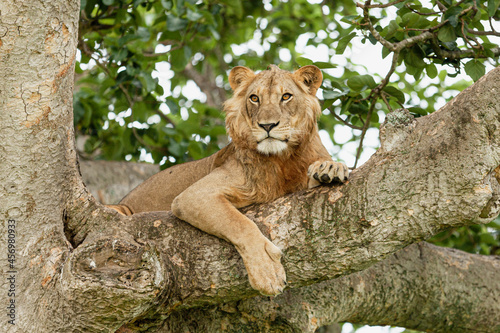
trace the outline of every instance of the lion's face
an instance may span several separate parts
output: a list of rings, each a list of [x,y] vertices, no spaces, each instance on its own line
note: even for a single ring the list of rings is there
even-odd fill
[[[235,95],[225,103],[226,119],[226,125],[229,134],[237,146],[251,149],[266,155],[280,155],[291,151],[308,139],[316,125],[316,120],[321,110],[315,93],[322,81],[321,71],[316,66],[305,66],[293,73],[281,70],[275,66],[271,66],[271,68],[258,74],[245,67],[236,67],[230,72],[229,80]]]

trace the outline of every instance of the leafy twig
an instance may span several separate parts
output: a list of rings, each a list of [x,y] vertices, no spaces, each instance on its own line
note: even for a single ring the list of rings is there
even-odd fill
[[[94,57],[94,52],[92,52],[84,41],[80,40],[79,42],[80,48],[87,56],[95,61],[97,66],[101,68],[108,77],[113,78],[108,68],[103,64],[102,64],[100,60]],[[127,90],[121,82],[118,86],[122,92],[125,96],[131,109],[133,107],[134,101]],[[159,115],[164,121],[174,126],[175,128],[175,123],[161,111],[156,109],[152,109],[152,111]]]
[[[386,4],[379,4],[371,5],[373,4],[366,5],[366,2],[365,4],[366,8],[386,8],[394,5],[401,2],[406,1],[404,0],[397,0]]]
[[[500,33],[494,30],[490,31],[478,31],[468,28],[467,27],[467,32],[474,35],[489,36],[499,36],[500,38]]]
[[[386,105],[389,111],[390,112],[394,111],[393,110],[388,101],[387,100],[386,93],[381,93],[381,95],[380,95],[382,99]]]
[[[364,129],[362,127],[356,126],[346,121],[340,117],[340,116],[336,114],[334,110],[333,111],[331,107],[328,109],[333,116],[339,121],[343,124],[353,129],[360,130]]]

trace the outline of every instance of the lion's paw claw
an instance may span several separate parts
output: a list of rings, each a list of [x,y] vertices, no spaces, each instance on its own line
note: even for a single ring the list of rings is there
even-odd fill
[[[309,184],[309,188],[314,187],[324,183],[340,182],[342,183],[347,181],[349,175],[349,171],[347,167],[344,163],[340,162],[330,161],[317,161],[310,165],[308,170]]]
[[[266,238],[263,245],[257,251],[255,246],[252,246],[252,253],[247,252],[243,253],[240,252],[244,261],[247,270],[250,283],[253,288],[268,296],[274,296],[282,293],[286,285],[286,276],[285,271],[280,261],[281,257],[281,250],[268,240]]]

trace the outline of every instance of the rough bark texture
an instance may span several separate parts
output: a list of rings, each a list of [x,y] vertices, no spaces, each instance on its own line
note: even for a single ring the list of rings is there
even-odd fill
[[[63,232],[63,218],[66,198],[72,189],[68,180],[76,177],[75,160],[73,147],[72,92],[79,10],[79,1],[9,1],[0,1],[0,185],[0,213],[2,229],[0,236],[1,267],[2,273],[0,300],[2,311],[0,326],[3,332],[58,332],[72,314],[60,291],[59,278],[63,264],[72,249]],[[14,261],[8,262],[7,253],[15,255]],[[15,230],[10,243],[8,230]],[[6,310],[13,303],[15,308]],[[14,318],[14,325],[7,322]],[[6,312],[15,316],[8,318]]]
[[[500,332],[500,285],[495,282],[500,273],[500,257],[475,255],[456,250],[438,247],[422,242],[407,247],[365,270],[343,277],[303,287],[287,290],[284,295],[274,298],[260,296],[233,302],[175,312],[166,321],[160,332],[221,332],[225,331],[264,332],[314,332],[318,327],[344,321],[376,325],[396,325],[423,331],[448,332]],[[93,193],[93,184],[86,179],[95,175],[100,168],[114,167],[116,163],[99,162],[87,162],[82,172],[83,177]],[[130,183],[122,178],[121,184],[102,176],[98,184],[106,196],[106,188],[111,192],[116,185],[125,188]],[[133,173],[140,165],[125,163],[119,167],[124,174]]]
[[[0,301],[4,310],[13,303],[15,325],[7,323],[8,316],[0,326],[8,332],[105,332],[156,329],[166,324],[164,330],[177,327],[174,315],[180,320],[197,307],[234,302],[257,295],[249,286],[243,264],[232,245],[197,230],[167,213],[151,213],[122,217],[98,204],[83,184],[77,166],[72,127],[72,91],[79,0],[29,1],[0,1],[0,106],[3,114],[0,123],[0,214],[3,226],[0,241],[2,279]],[[498,215],[500,191],[500,69],[495,69],[440,110],[428,116],[413,120],[400,112],[390,117],[382,132],[382,147],[370,161],[353,173],[349,184],[341,187],[324,187],[287,196],[265,205],[246,208],[246,213],[285,253],[284,265],[292,288],[271,303],[259,303],[259,299],[238,303],[238,312],[250,314],[269,309],[270,304],[291,302],[289,310],[303,308],[302,319],[308,316],[308,304],[322,303],[330,295],[344,301],[349,308],[344,314],[346,320],[415,325],[414,308],[424,309],[422,316],[433,317],[423,303],[401,305],[387,296],[377,301],[377,309],[383,310],[384,304],[399,304],[380,316],[365,304],[369,301],[358,294],[380,280],[368,274],[361,283],[358,276],[350,295],[347,287],[337,295],[319,282],[362,270],[405,247],[448,227],[488,222]],[[465,311],[483,319],[488,331],[498,331],[498,321],[494,314],[479,317],[491,296],[498,306],[498,284],[478,282],[476,273],[454,292],[430,283],[431,300],[440,306],[432,327],[444,331],[467,331],[471,327],[452,316]],[[475,257],[467,265],[455,259],[464,277],[479,261],[492,275],[499,266]],[[343,319],[331,313],[343,310],[317,306],[320,323]],[[235,317],[224,319],[221,312],[213,318],[203,315],[196,325],[201,328],[218,318],[238,329]],[[306,323],[274,325],[270,318],[266,325],[289,331],[314,327]],[[15,260],[9,263],[7,255],[14,248]],[[449,279],[451,285],[460,286],[459,281]],[[414,300],[423,295],[416,288]],[[404,263],[389,265],[395,270]],[[240,316],[240,322],[253,319]],[[446,281],[446,274],[441,274],[440,281]],[[486,302],[479,305],[477,295]],[[446,254],[443,260],[450,260],[451,254]]]
[[[294,194],[277,200],[271,204],[247,208],[246,212],[285,253],[284,263],[292,288],[306,285],[361,270],[415,241],[424,239],[447,227],[488,222],[498,214],[500,187],[498,183],[499,147],[499,120],[498,83],[500,79],[500,70],[495,70],[442,109],[429,116],[413,120],[403,112],[392,114],[382,132],[383,147],[369,162],[354,172],[348,186],[330,188],[326,187]],[[205,234],[176,219],[170,213],[147,213],[121,219],[118,224],[139,243],[152,245],[162,255],[157,257],[165,270],[158,274],[165,276],[163,292],[154,300],[162,305],[145,312],[141,318],[127,327],[159,326],[162,317],[180,310],[255,296],[255,291],[249,289],[244,268],[238,255],[230,244]],[[74,240],[76,245],[85,239],[70,260],[84,263],[89,257],[78,255],[79,251],[96,244],[95,236],[86,232],[103,223],[99,220],[88,219],[76,226]],[[117,236],[102,237],[97,238],[110,247]],[[111,276],[107,276],[119,287],[119,282]]]
[[[272,299],[262,296],[206,308],[176,312],[168,320],[160,332],[221,332],[225,331],[262,332],[314,332],[317,328],[329,323],[345,321],[377,325],[396,325],[423,331],[442,332],[500,332],[500,289],[497,282],[500,271],[500,258],[468,254],[457,250],[441,248],[422,242],[408,247],[363,271],[339,278],[296,289],[287,290],[283,295]]]

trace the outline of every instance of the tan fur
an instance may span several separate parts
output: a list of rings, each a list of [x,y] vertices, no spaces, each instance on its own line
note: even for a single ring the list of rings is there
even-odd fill
[[[269,69],[257,74],[245,67],[234,67],[229,76],[229,82],[234,92],[233,97],[224,104],[226,115],[226,126],[231,142],[227,147],[207,158],[167,169],[145,181],[122,200],[119,205],[109,206],[126,215],[145,211],[170,210],[178,217],[206,232],[232,242],[243,258],[252,287],[267,295],[273,295],[281,293],[286,283],[285,273],[280,261],[281,251],[262,235],[254,223],[236,209],[254,203],[268,202],[288,193],[336,180],[345,181],[348,176],[347,167],[342,163],[334,162],[320,141],[316,121],[322,110],[315,95],[322,81],[321,71],[316,66],[305,66],[293,73],[281,70],[272,64]]]

